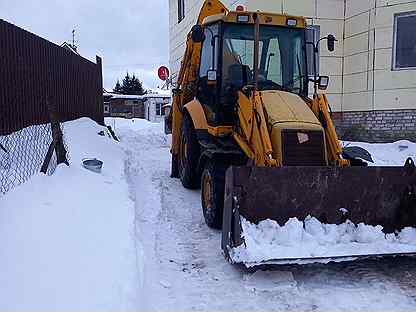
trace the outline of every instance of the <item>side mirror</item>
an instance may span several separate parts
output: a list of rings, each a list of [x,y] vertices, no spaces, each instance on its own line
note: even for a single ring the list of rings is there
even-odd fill
[[[205,36],[203,28],[199,25],[196,25],[192,27],[191,34],[192,41],[195,43],[201,43],[205,40],[206,36]]]
[[[327,37],[327,46],[329,51],[332,52],[335,50],[335,43],[337,40],[334,35],[330,34]]]
[[[327,76],[320,76],[318,82],[318,86],[319,90],[326,90],[328,87],[330,78]]]
[[[215,85],[217,80],[217,71],[215,70],[208,70],[207,75],[208,86],[209,85]]]

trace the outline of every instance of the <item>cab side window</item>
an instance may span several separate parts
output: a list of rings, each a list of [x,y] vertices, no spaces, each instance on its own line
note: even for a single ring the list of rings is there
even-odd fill
[[[217,95],[217,84],[209,84],[208,79],[208,72],[217,70],[219,44],[218,33],[218,25],[205,27],[205,35],[206,37],[202,45],[200,69],[199,72],[199,79],[197,97],[204,109],[206,114],[208,123],[211,124],[215,123],[215,106]]]
[[[214,26],[206,27],[205,34],[206,38],[203,43],[201,56],[200,73],[200,78],[206,78],[209,70],[217,70],[217,62],[218,40],[218,25]]]

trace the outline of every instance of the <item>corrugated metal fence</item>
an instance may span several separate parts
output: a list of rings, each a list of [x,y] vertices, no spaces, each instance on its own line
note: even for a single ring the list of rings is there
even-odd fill
[[[52,174],[58,163],[68,163],[68,156],[65,141],[65,134],[60,123],[82,117],[89,117],[103,125],[102,74],[101,58],[97,57],[97,65],[72,52],[0,19],[0,196],[20,184],[28,180],[32,175],[41,172]]]
[[[99,123],[103,123],[102,76],[102,68],[101,59],[97,56],[97,64],[91,62],[72,52],[0,19],[0,131],[0,135],[6,135],[32,125],[49,123],[48,103],[54,107],[60,121],[67,121],[82,117],[90,117]]]

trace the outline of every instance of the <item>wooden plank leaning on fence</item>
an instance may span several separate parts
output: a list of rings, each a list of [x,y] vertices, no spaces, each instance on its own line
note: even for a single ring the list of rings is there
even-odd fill
[[[47,171],[54,152],[55,151],[57,159],[57,163],[58,165],[63,163],[69,166],[69,163],[66,156],[67,152],[64,145],[63,138],[63,134],[61,129],[59,120],[58,115],[53,105],[51,105],[51,101],[48,101],[47,104],[50,118],[52,134],[52,141],[50,145],[41,169],[41,173],[47,174]]]

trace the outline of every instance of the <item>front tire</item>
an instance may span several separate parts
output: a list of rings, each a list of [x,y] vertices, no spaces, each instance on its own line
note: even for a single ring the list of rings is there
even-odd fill
[[[211,228],[218,229],[222,229],[225,186],[225,175],[227,167],[223,164],[217,163],[213,161],[208,161],[202,174],[201,183],[201,200],[204,218],[207,225]]]
[[[200,147],[199,143],[197,139],[192,120],[189,115],[185,115],[182,122],[181,134],[180,149],[178,157],[178,166],[179,176],[182,183],[185,188],[192,189],[198,189],[200,185],[200,174],[198,169],[198,165],[200,154]]]

